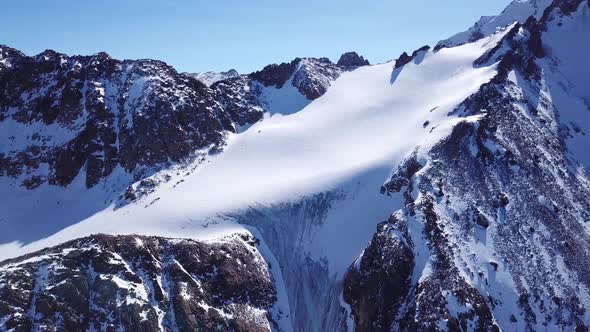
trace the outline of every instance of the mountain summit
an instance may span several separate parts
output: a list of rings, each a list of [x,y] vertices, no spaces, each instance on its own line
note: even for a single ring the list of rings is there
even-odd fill
[[[239,76],[239,73],[235,69],[231,69],[224,72],[217,72],[209,71],[201,73],[191,74],[187,74],[193,77],[205,84],[205,85],[210,86],[214,83],[223,80],[234,77]]]

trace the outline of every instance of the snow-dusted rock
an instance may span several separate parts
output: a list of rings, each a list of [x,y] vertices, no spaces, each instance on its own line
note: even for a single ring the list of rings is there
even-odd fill
[[[224,72],[217,72],[209,71],[200,73],[188,74],[189,75],[204,83],[205,85],[210,86],[214,83],[223,80],[234,77],[239,76],[239,73],[235,69],[231,69]]]
[[[337,63],[336,64],[337,66],[345,68],[354,68],[367,65],[370,65],[369,61],[364,58],[364,57],[359,55],[355,52],[347,52],[343,54],[342,54]]]
[[[248,235],[237,235],[211,243],[198,242],[189,240],[131,235],[123,236],[94,235],[0,263],[0,329],[19,331],[37,330],[42,331],[101,331],[121,330],[164,331],[269,331],[275,327],[271,310],[276,300],[276,291],[267,265],[256,248],[256,241]]]
[[[26,187],[34,188],[45,182],[66,187],[80,173],[84,174],[86,185],[92,187],[119,167],[139,178],[145,169],[164,166],[168,163],[182,161],[198,149],[221,144],[225,131],[232,130],[232,121],[215,100],[210,90],[195,79],[181,75],[163,62],[150,60],[118,61],[103,53],[90,56],[68,56],[48,50],[34,57],[28,57],[16,51],[8,52],[13,55],[3,58],[11,64],[0,71],[0,140],[0,175],[18,177]]]

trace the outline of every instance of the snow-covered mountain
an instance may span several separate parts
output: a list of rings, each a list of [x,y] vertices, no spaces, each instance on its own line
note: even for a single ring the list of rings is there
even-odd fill
[[[67,322],[86,329],[126,328],[132,322],[154,330],[179,330],[412,331],[587,331],[590,324],[590,153],[590,57],[590,0],[515,1],[499,16],[482,18],[474,27],[430,48],[424,47],[389,63],[370,65],[355,53],[346,54],[335,64],[327,59],[303,58],[214,82],[210,87],[157,61],[115,61],[103,54],[90,57],[68,57],[50,52],[31,58],[4,46],[0,60],[0,135],[4,135],[0,152],[0,228],[0,270],[0,313],[0,328],[65,328]],[[122,308],[120,317],[104,316],[114,302]],[[224,294],[227,279],[236,292],[250,292],[248,296]],[[144,88],[131,88],[140,80]]]
[[[136,181],[172,164],[199,158],[199,150],[216,151],[223,143],[227,132],[234,132],[261,119],[264,113],[290,113],[302,108],[312,100],[322,95],[330,84],[341,72],[355,68],[349,64],[335,65],[327,59],[297,59],[288,64],[272,65],[259,72],[230,78],[210,89],[188,75],[178,73],[163,62],[151,60],[116,60],[104,53],[88,56],[69,56],[48,50],[34,57],[28,57],[18,51],[1,45],[0,79],[2,88],[0,134],[1,141],[0,174],[16,178],[27,188],[33,189],[46,182],[52,185],[67,186],[82,172],[87,187],[92,187],[112,175],[124,174]]]
[[[210,86],[214,83],[223,80],[234,77],[239,76],[239,73],[235,69],[231,69],[224,72],[218,72],[210,71],[198,73],[187,74],[193,77],[205,84],[205,85]]]

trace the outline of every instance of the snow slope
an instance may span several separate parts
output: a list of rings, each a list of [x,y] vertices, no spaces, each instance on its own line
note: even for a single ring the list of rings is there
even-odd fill
[[[354,257],[370,237],[374,225],[395,209],[395,202],[379,195],[377,190],[389,174],[391,167],[407,155],[415,146],[428,146],[446,135],[457,120],[446,115],[496,73],[494,67],[473,68],[472,62],[500,39],[500,34],[469,45],[424,54],[406,66],[393,70],[393,63],[365,67],[343,74],[326,94],[299,112],[288,116],[274,115],[253,126],[244,133],[230,136],[224,152],[211,157],[178,185],[174,178],[151,195],[141,204],[131,204],[115,210],[113,205],[48,238],[20,247],[18,243],[0,245],[0,257],[5,258],[96,232],[120,234],[133,233],[185,236],[201,238],[227,230],[232,232],[241,226],[220,220],[217,216],[252,206],[294,201],[315,193],[341,189],[352,190],[352,183],[358,184],[360,197],[348,199],[373,206],[369,216],[354,215],[354,205],[342,204],[327,220],[312,246],[320,255],[339,256],[334,272],[342,273],[347,265],[345,261]],[[2,203],[19,207],[32,197],[13,195],[8,189],[7,195],[15,198]],[[19,222],[33,229],[40,221],[29,215]],[[347,255],[342,255],[343,246],[332,242],[332,238],[342,239]],[[48,211],[47,220],[57,215],[55,211]],[[21,217],[15,214],[11,218]]]

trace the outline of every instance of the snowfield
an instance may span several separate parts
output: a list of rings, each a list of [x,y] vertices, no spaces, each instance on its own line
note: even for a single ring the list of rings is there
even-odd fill
[[[375,225],[402,205],[398,198],[381,195],[378,190],[390,174],[393,167],[418,147],[427,148],[444,137],[459,120],[447,114],[495,75],[495,66],[475,68],[472,62],[500,40],[507,29],[500,33],[471,44],[421,53],[410,63],[394,70],[394,62],[359,68],[341,75],[326,94],[296,113],[285,115],[275,114],[256,124],[243,133],[229,135],[224,152],[210,156],[189,175],[171,173],[172,179],[140,202],[115,209],[114,204],[46,238],[26,244],[15,242],[0,244],[0,258],[11,257],[94,233],[155,235],[204,239],[238,231],[243,227],[222,216],[254,206],[263,206],[298,201],[313,194],[330,191],[344,193],[346,198],[331,209],[324,223],[306,245],[315,258],[327,257],[335,274],[341,274],[362,249],[373,233]],[[4,186],[4,219],[34,232],[40,224],[57,220],[74,207],[86,212],[85,206],[114,196],[95,188],[83,193],[82,184],[73,183],[68,191],[52,188],[41,188],[35,192]],[[9,208],[30,204],[34,213]]]

